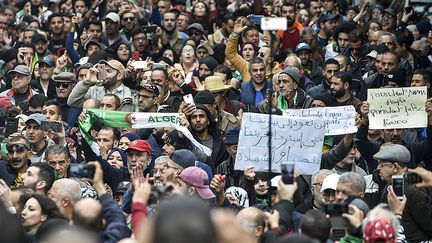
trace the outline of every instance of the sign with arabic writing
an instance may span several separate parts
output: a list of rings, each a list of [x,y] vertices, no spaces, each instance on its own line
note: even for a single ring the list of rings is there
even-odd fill
[[[294,162],[296,170],[303,174],[312,174],[318,171],[320,166],[323,142],[326,128],[325,124],[325,120],[313,118],[301,118],[303,117],[292,118],[285,116],[272,116],[271,126],[272,134],[271,146],[272,168],[272,172],[280,172],[280,166],[282,162]],[[268,171],[269,149],[268,150],[269,142],[268,136],[269,128],[269,116],[265,114],[245,113],[243,116],[235,165],[235,170],[243,170],[249,167],[253,166],[256,171]]]
[[[353,105],[348,106],[325,107],[305,109],[289,109],[283,111],[283,115],[294,118],[295,117],[307,117],[311,118],[324,119],[326,128],[325,133],[327,136],[344,134],[357,133],[357,127],[355,123],[356,115],[356,111]]]

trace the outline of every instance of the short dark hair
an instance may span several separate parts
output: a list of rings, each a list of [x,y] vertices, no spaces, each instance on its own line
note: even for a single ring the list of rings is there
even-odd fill
[[[424,81],[428,83],[432,83],[432,72],[424,69],[419,69],[414,71],[413,75],[415,74],[420,75],[422,76]]]
[[[350,86],[351,88],[352,78],[352,77],[350,73],[346,72],[339,72],[335,73],[334,77],[340,79],[343,84],[348,83]]]
[[[249,25],[251,26],[246,27],[244,31],[242,32],[242,36],[243,38],[246,37],[247,32],[254,30],[258,31],[259,32],[258,28],[254,25]]]
[[[49,106],[53,105],[57,107],[59,111],[61,110],[61,106],[60,105],[57,101],[53,100],[49,100],[45,102],[43,106]]]
[[[60,17],[62,20],[63,21],[64,14],[60,13],[55,13],[51,14],[48,18],[47,24],[48,22],[48,24],[51,23],[51,20],[56,17]]]
[[[118,109],[119,108],[121,104],[121,100],[120,99],[117,95],[113,94],[106,94],[102,97],[114,97],[115,101],[114,106],[115,104],[115,109]]]
[[[354,24],[350,22],[341,22],[341,23],[336,29],[333,37],[336,41],[338,38],[340,33],[346,33],[347,35],[355,28],[355,24]]]
[[[251,66],[254,64],[264,64],[265,66],[265,62],[261,57],[257,57],[257,56],[253,58],[249,61],[249,71],[251,70]]]
[[[366,40],[366,36],[362,30],[358,28],[353,30],[349,33],[349,42],[357,42],[359,41],[364,42]]]
[[[101,131],[102,129],[105,130],[111,130],[113,133],[113,137],[114,135],[113,139],[115,140],[119,140],[121,135],[121,133],[119,129],[113,127],[105,126],[106,125],[102,126]]]
[[[340,65],[338,61],[333,58],[330,58],[326,60],[324,64],[324,68],[328,65],[337,65],[340,69]]]
[[[326,217],[324,213],[318,210],[311,209],[305,213],[303,217],[300,222],[300,228],[303,234],[307,235],[312,238],[317,239],[322,243],[326,243],[330,236],[331,224],[330,220]]]
[[[46,183],[46,185],[44,189],[45,193],[50,189],[54,182],[55,178],[55,176],[54,169],[46,163],[38,162],[39,163],[35,163],[31,164],[31,167],[35,167],[39,168],[39,174],[38,172],[39,181],[45,181]]]
[[[94,25],[99,26],[102,30],[103,28],[103,26],[101,22],[96,20],[91,20],[93,21],[89,21],[86,27],[88,29],[90,25]]]
[[[154,68],[152,71],[152,72],[157,71],[162,71],[164,75],[164,78],[167,80],[169,77],[168,70],[167,72],[166,68],[156,67],[158,68]]]
[[[232,77],[232,72],[229,68],[222,64],[221,64],[217,66],[216,67],[213,71],[214,74],[216,72],[226,74],[226,76],[227,80],[231,80],[233,76]]]
[[[387,51],[384,53],[383,53],[384,55],[388,54],[392,54],[392,55],[396,56],[397,60],[397,63],[400,64],[401,60],[401,55],[397,52],[393,50],[389,50]]]
[[[48,100],[49,99],[45,96],[41,94],[35,94],[29,99],[28,103],[29,107],[35,108],[39,107],[43,107],[43,106]]]

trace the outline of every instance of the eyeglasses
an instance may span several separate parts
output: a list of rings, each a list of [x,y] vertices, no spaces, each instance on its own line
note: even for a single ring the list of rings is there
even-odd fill
[[[125,21],[134,21],[135,19],[135,17],[126,17],[122,19]]]
[[[164,165],[165,170],[167,168],[179,169],[179,168],[172,166],[171,166],[167,164]]]
[[[189,35],[193,36],[197,36],[202,35],[202,33],[198,31],[192,32],[193,31],[189,32]]]
[[[377,168],[381,168],[385,166],[392,165],[395,163],[389,163],[391,162],[385,163],[386,162],[382,163],[378,163],[378,164]]]
[[[60,82],[56,82],[56,87],[58,88],[62,87],[66,89],[67,88],[69,87],[69,83]]]
[[[143,37],[136,37],[132,40],[137,41],[144,41],[148,38],[145,36],[141,36]]]
[[[16,78],[19,79],[21,79],[27,77],[27,76],[17,73],[12,73],[10,76],[12,80]]]
[[[30,149],[26,146],[28,145],[22,144],[8,144],[7,143],[6,148],[9,154],[10,153],[16,152],[21,153],[25,151],[25,149],[28,150]]]

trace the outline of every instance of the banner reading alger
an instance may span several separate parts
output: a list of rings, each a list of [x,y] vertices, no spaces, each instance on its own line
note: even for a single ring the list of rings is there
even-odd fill
[[[427,114],[425,108],[427,97],[427,87],[408,87],[406,88],[388,88],[368,89],[369,116],[368,114],[369,122],[369,129],[388,129],[411,128],[419,128],[427,126]]]
[[[93,140],[88,133],[96,119],[100,119],[106,126],[120,128],[148,128],[167,127],[171,127],[183,133],[185,137],[189,139],[194,145],[203,151],[206,155],[211,156],[211,149],[204,146],[197,141],[186,127],[180,125],[180,117],[179,113],[155,113],[133,112],[128,112],[112,111],[96,109],[88,109],[85,111],[87,116],[85,120],[79,122],[80,127],[87,142],[91,145]]]

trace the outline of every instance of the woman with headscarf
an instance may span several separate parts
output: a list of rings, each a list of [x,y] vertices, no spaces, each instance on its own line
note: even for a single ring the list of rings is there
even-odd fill
[[[112,166],[118,169],[127,166],[127,155],[125,151],[123,149],[119,148],[112,148],[109,152],[107,158],[107,162]]]

